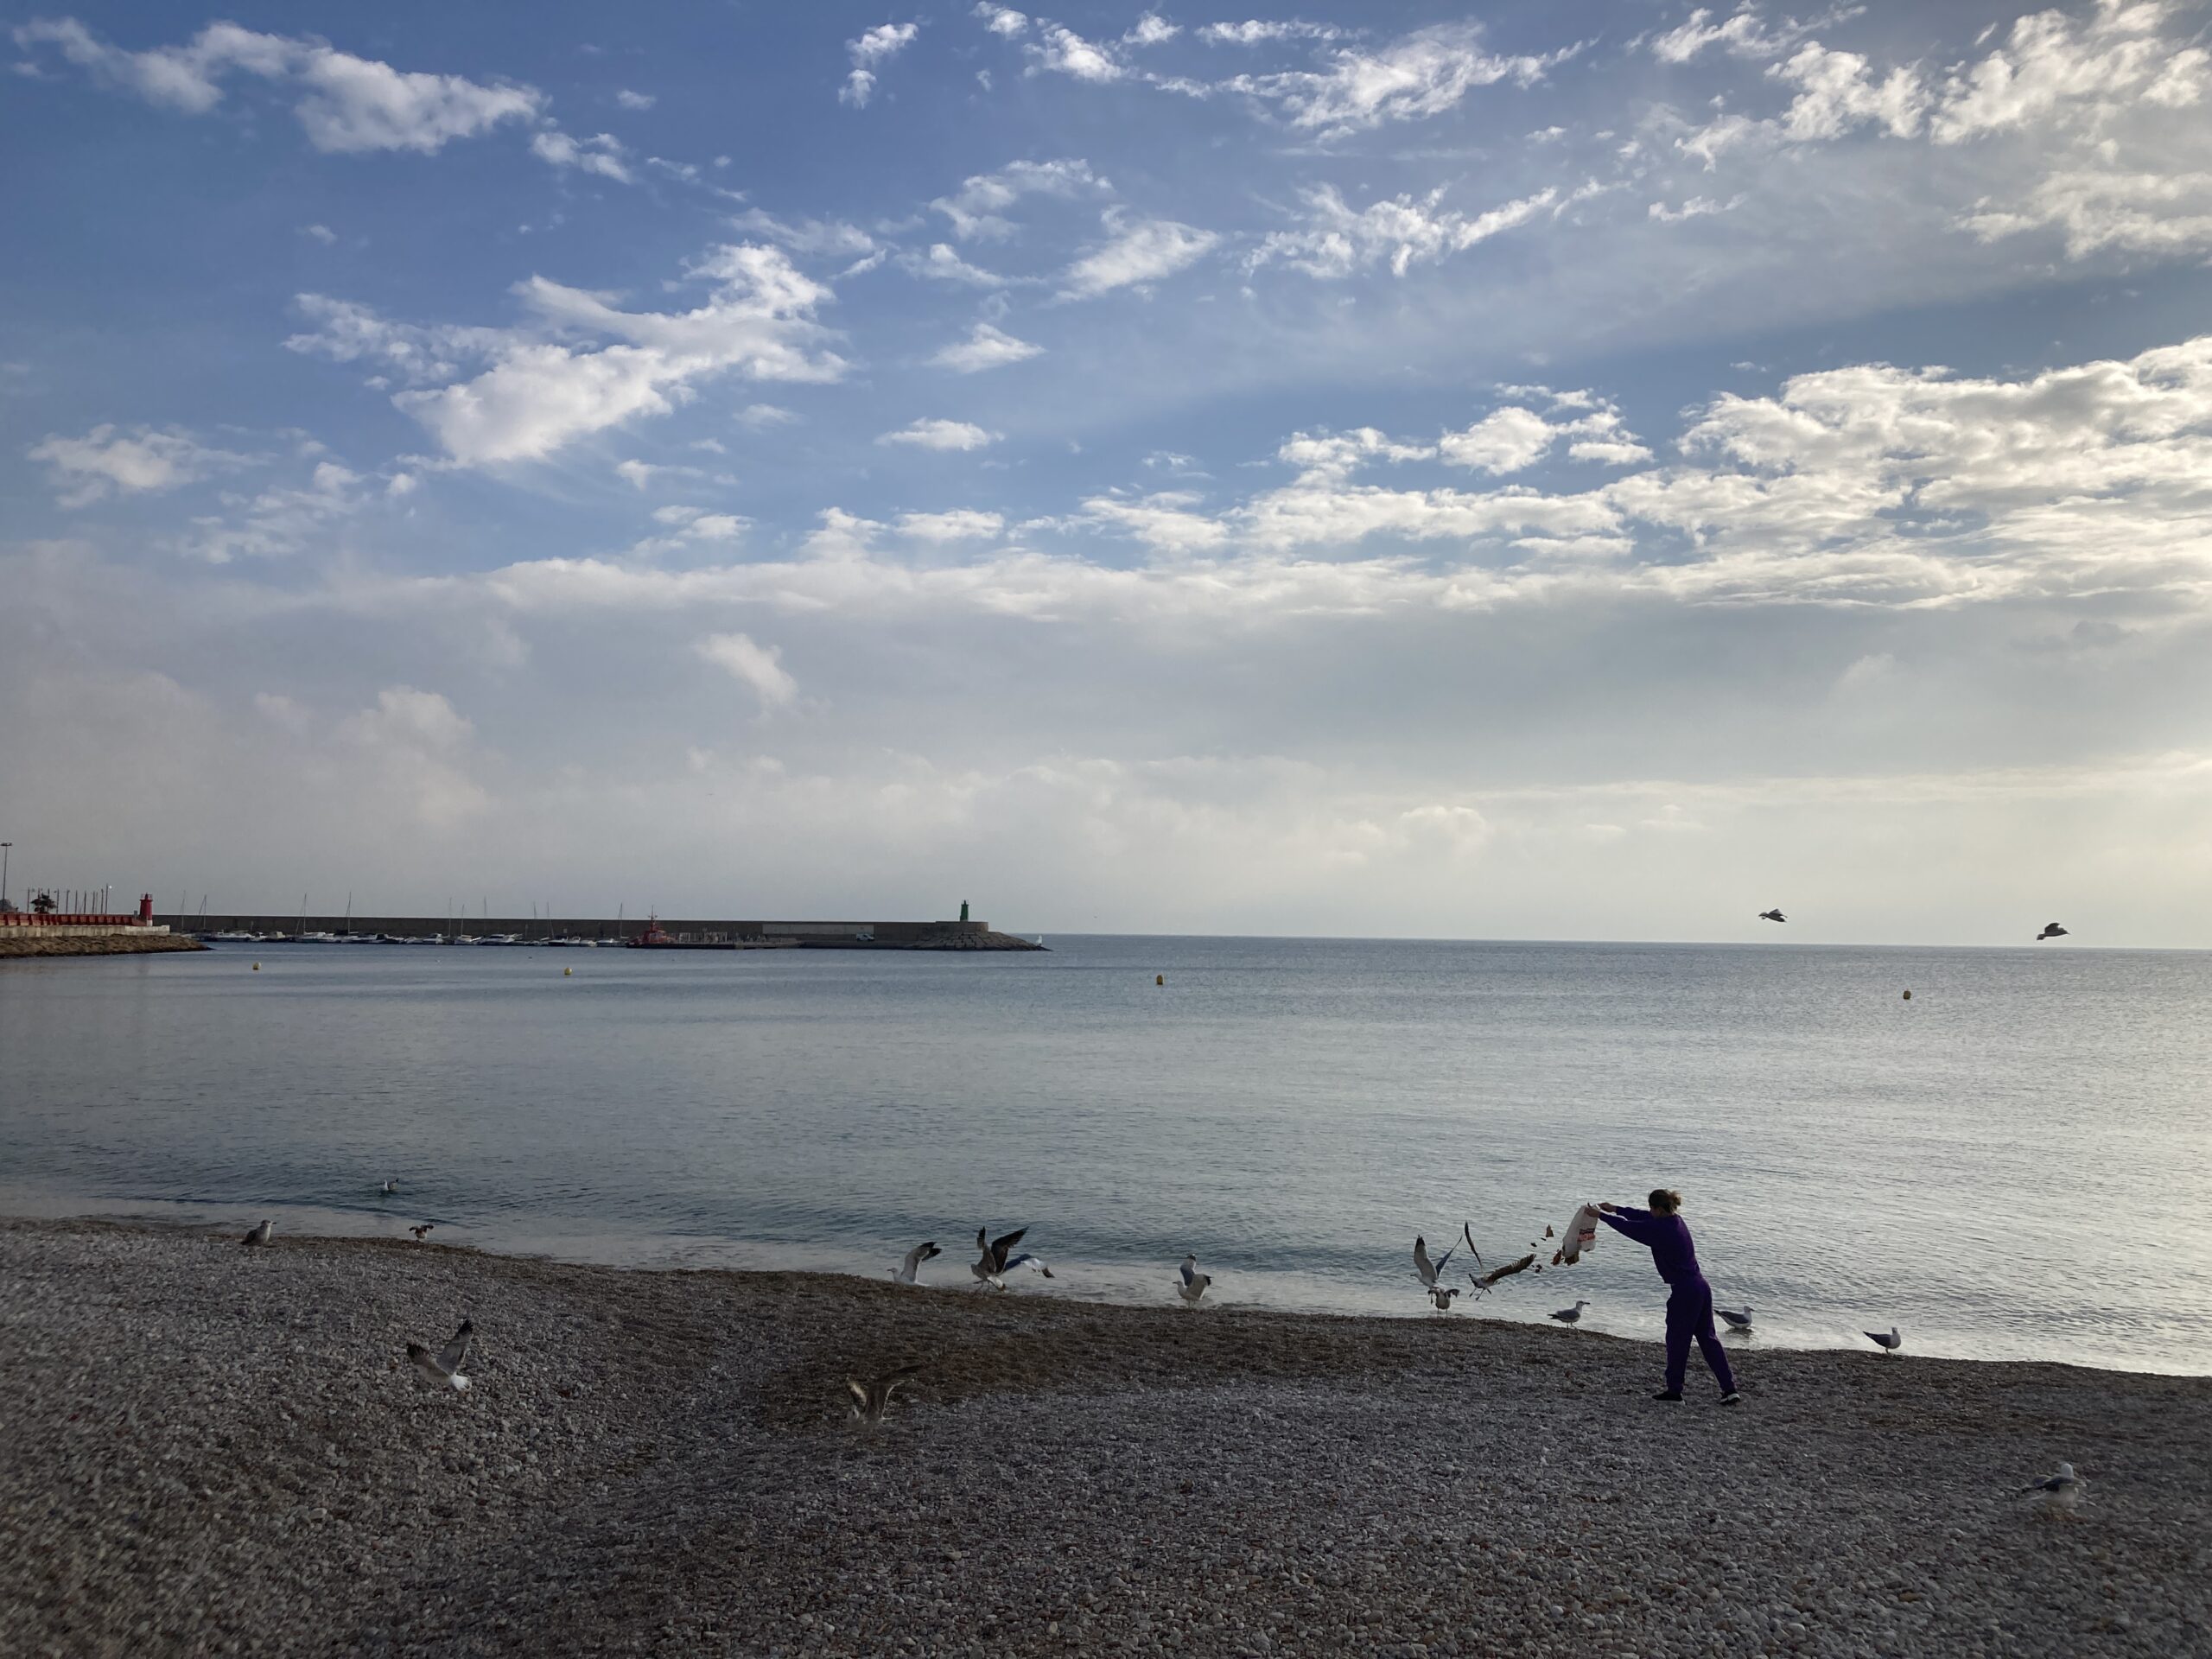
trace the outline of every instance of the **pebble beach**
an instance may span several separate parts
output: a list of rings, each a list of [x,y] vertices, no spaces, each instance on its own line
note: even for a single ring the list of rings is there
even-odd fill
[[[1058,1301],[1042,1281],[1001,1295],[971,1291],[956,1240],[920,1289],[830,1275],[622,1270],[391,1242],[284,1237],[249,1251],[234,1236],[86,1222],[0,1222],[0,1651],[10,1654],[1517,1654],[2178,1655],[2212,1649],[2212,1378],[1732,1346],[1746,1402],[1723,1411],[1694,1359],[1685,1404],[1656,1404],[1656,1347],[1459,1313],[1391,1320],[1290,1314],[1174,1305],[1163,1262],[1159,1308]],[[403,1345],[442,1343],[464,1314],[478,1332],[466,1395],[417,1389]],[[851,1420],[845,1378],[919,1361],[918,1385],[873,1429]],[[2067,1459],[2091,1482],[2070,1517],[2007,1495]]]

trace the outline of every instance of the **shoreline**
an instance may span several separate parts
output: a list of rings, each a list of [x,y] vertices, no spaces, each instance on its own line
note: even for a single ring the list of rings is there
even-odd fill
[[[786,1272],[607,1268],[405,1242],[287,1236],[258,1251],[194,1229],[0,1220],[0,1383],[16,1444],[0,1466],[0,1649],[104,1653],[225,1645],[291,1652],[1077,1652],[1541,1654],[1585,1643],[1637,1652],[2173,1653],[2212,1638],[2212,1380],[2021,1363],[1758,1350],[1735,1357],[1746,1404],[1720,1411],[1696,1359],[1685,1405],[1653,1405],[1657,1357],[1647,1343],[1516,1323],[1112,1305]],[[440,1343],[464,1313],[479,1333],[467,1395],[417,1393],[400,1357],[406,1339]],[[916,1359],[925,1365],[911,1399],[874,1431],[846,1420],[844,1376]],[[2091,1480],[2089,1501],[2072,1520],[2040,1519],[2003,1496],[2063,1458]]]

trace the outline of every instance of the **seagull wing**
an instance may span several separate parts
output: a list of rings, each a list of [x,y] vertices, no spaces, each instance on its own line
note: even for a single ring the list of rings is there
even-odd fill
[[[1052,1275],[1049,1268],[1038,1255],[1028,1253],[1025,1253],[1003,1262],[1001,1272],[1009,1272],[1017,1268],[1027,1267],[1049,1279]]]
[[[1182,1284],[1187,1288],[1194,1284],[1199,1277],[1196,1272],[1196,1257],[1186,1255],[1179,1270]]]
[[[1026,1227],[991,1241],[988,1248],[988,1253],[998,1271],[1004,1271],[1008,1265],[1008,1253],[1026,1234]]]
[[[1514,1262],[1491,1270],[1475,1281],[1480,1287],[1487,1287],[1529,1268],[1536,1262],[1534,1254],[1529,1254]]]
[[[464,1319],[446,1346],[436,1357],[436,1362],[442,1370],[449,1374],[457,1372],[465,1362],[473,1340],[473,1321]]]
[[[1478,1265],[1483,1265],[1483,1261],[1478,1249],[1473,1243],[1471,1232],[1471,1223],[1463,1222],[1463,1241]]]
[[[1417,1236],[1414,1250],[1414,1257],[1417,1273],[1425,1286],[1433,1287],[1436,1280],[1436,1269],[1427,1253],[1424,1236]]]

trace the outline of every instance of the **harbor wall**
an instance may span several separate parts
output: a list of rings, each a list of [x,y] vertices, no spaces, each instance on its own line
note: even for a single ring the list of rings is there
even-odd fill
[[[271,935],[307,931],[422,938],[516,936],[526,941],[577,937],[605,943],[622,943],[644,932],[648,918],[376,916],[233,914],[156,915],[153,920],[182,933],[242,931]],[[671,937],[684,942],[791,938],[810,946],[841,948],[909,948],[926,941],[981,941],[991,935],[988,923],[981,921],[785,920],[661,917],[658,925]]]

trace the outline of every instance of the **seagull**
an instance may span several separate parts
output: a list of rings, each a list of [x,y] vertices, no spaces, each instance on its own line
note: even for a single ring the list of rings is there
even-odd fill
[[[388,1196],[396,1195],[399,1190],[398,1184],[396,1179],[388,1179],[381,1185],[379,1191],[382,1195]]]
[[[1179,1296],[1190,1306],[1197,1306],[1211,1282],[1210,1275],[1197,1271],[1197,1259],[1194,1254],[1186,1255],[1180,1265],[1176,1289]]]
[[[1719,1317],[1732,1329],[1749,1332],[1752,1327],[1752,1314],[1754,1310],[1749,1304],[1741,1311],[1716,1308]]]
[[[2070,1512],[2082,1499],[2088,1482],[2076,1475],[2071,1463],[2061,1461],[2055,1474],[2043,1480],[2016,1490],[2014,1497],[2033,1496],[2037,1503],[2046,1509],[2057,1509]]]
[[[1009,1256],[1009,1251],[1026,1235],[1026,1227],[995,1240],[987,1240],[987,1229],[979,1228],[976,1240],[982,1256],[969,1269],[980,1286],[1005,1290],[1002,1275],[1014,1268],[1026,1266],[1048,1278],[1054,1276],[1041,1259],[1029,1253]]]
[[[896,1282],[912,1286],[918,1282],[918,1271],[922,1263],[943,1253],[934,1242],[926,1242],[914,1247],[905,1255],[899,1268],[890,1270]]]
[[[1758,918],[1778,924],[1786,923],[1788,917],[1777,907],[1758,912]]]
[[[1440,1313],[1448,1313],[1451,1309],[1452,1300],[1461,1292],[1455,1287],[1432,1286],[1427,1293],[1436,1311]]]
[[[910,1363],[866,1379],[848,1378],[848,1387],[854,1398],[853,1415],[863,1423],[872,1426],[880,1423],[893,1397],[906,1381],[924,1369],[918,1363]]]
[[[434,1229],[435,1224],[428,1222],[411,1227],[408,1230],[418,1242],[422,1241],[429,1232]]]
[[[241,1243],[246,1247],[264,1246],[270,1243],[273,1231],[273,1221],[264,1219],[242,1236]]]
[[[1413,1255],[1417,1273],[1425,1287],[1433,1289],[1444,1268],[1458,1247],[1447,1249],[1443,1257],[1433,1263],[1427,1255],[1424,1237],[1417,1236]]]
[[[1868,1332],[1863,1333],[1872,1341],[1892,1355],[1901,1348],[1902,1339],[1899,1331],[1894,1325],[1888,1333]]]
[[[1535,1262],[1535,1255],[1532,1253],[1479,1275],[1470,1273],[1468,1276],[1478,1292],[1487,1291],[1503,1280],[1529,1269]]]
[[[467,1391],[471,1386],[471,1380],[458,1370],[465,1361],[473,1339],[473,1321],[465,1318],[444,1348],[435,1355],[420,1343],[410,1342],[406,1344],[406,1354],[416,1370],[418,1386],[430,1389],[448,1388],[456,1391]]]
[[[1578,1325],[1581,1315],[1581,1310],[1590,1305],[1586,1300],[1578,1300],[1573,1307],[1553,1312],[1549,1316],[1553,1319],[1571,1326]]]
[[[2069,930],[2056,921],[2046,923],[2039,934],[2036,936],[2036,942],[2069,936]]]

